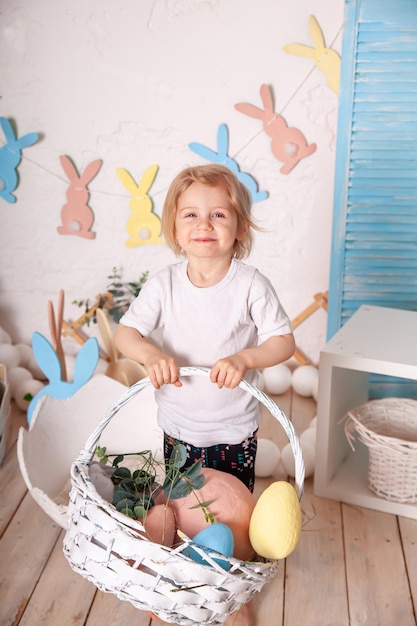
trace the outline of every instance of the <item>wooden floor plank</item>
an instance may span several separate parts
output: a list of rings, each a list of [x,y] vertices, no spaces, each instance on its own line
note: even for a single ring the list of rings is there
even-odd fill
[[[53,626],[68,624],[72,626],[83,626],[90,609],[91,604],[96,592],[96,587],[73,571],[65,559],[62,546],[64,531],[61,531],[52,553],[18,626],[32,626],[36,625]]]
[[[311,626],[349,626],[349,622],[344,561],[343,538],[340,503],[331,500],[315,497],[312,492],[312,481],[308,478],[302,500],[303,520],[303,528],[298,546],[287,559],[286,572],[284,626],[297,626],[304,624]]]
[[[96,595],[89,615],[84,626],[102,626],[106,624],[110,624],[116,626],[149,626],[151,619],[147,613],[134,607],[130,602],[118,599],[114,594],[98,591]],[[158,624],[162,624],[159,620]]]
[[[31,496],[27,493],[11,522],[4,533],[0,541],[0,625],[7,626],[18,624],[20,618],[23,613],[59,535],[60,529],[35,502]]]
[[[417,520],[401,517],[399,517],[398,520],[407,571],[414,611],[414,615],[417,623]]]
[[[3,462],[0,473],[0,491],[1,495],[0,502],[0,538],[4,532],[24,497],[27,491],[26,486],[20,471],[16,451],[16,445],[8,453]]]
[[[404,560],[403,561],[401,543],[396,516],[380,512],[343,504],[343,515],[345,538],[345,552],[351,622],[351,626],[362,626],[373,624],[380,626],[392,626],[396,624],[403,626],[415,626],[415,621]]]

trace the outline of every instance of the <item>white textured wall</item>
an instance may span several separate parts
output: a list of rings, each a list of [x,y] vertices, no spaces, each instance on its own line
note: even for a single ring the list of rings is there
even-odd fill
[[[175,259],[166,246],[148,245],[129,248],[125,246],[129,196],[114,173],[117,166],[127,168],[137,180],[152,162],[160,166],[151,193],[156,214],[160,214],[165,191],[172,177],[186,165],[206,162],[187,147],[192,140],[215,148],[218,124],[226,123],[230,134],[229,154],[269,192],[269,199],[254,204],[254,216],[266,232],[257,234],[255,249],[249,261],[270,277],[292,319],[311,303],[314,294],[326,290],[328,285],[337,105],[337,96],[327,87],[324,75],[315,68],[312,61],[283,53],[282,48],[287,42],[311,43],[307,18],[314,13],[329,44],[340,52],[344,0],[206,0],[126,0],[120,3],[109,0],[3,0],[0,18],[0,115],[15,120],[19,135],[34,131],[43,135],[40,142],[24,150],[15,205],[0,199],[0,325],[11,334],[14,342],[29,342],[35,329],[48,336],[47,300],[57,303],[59,288],[66,290],[65,319],[75,319],[80,313],[71,300],[95,296],[106,289],[107,277],[114,265],[122,269],[124,279],[136,279],[145,269],[152,273]],[[277,112],[281,112],[289,125],[300,128],[310,143],[318,143],[317,153],[300,162],[289,175],[282,175],[260,122],[235,111],[234,104],[243,101],[260,105],[259,87],[263,82],[272,86]],[[80,170],[94,158],[103,158],[103,167],[90,186],[96,238],[91,240],[56,233],[68,184],[59,162],[59,154],[68,154]],[[321,311],[295,332],[301,348],[314,359],[325,340],[325,314]]]

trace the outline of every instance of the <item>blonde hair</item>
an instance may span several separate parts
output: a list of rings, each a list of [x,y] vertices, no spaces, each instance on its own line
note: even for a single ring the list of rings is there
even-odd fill
[[[213,186],[222,185],[227,191],[231,206],[236,211],[238,222],[238,231],[244,233],[240,241],[236,240],[234,246],[234,254],[236,258],[241,259],[249,255],[253,244],[253,235],[250,228],[259,230],[251,216],[251,197],[248,190],[226,166],[214,164],[203,165],[185,168],[175,177],[169,187],[163,207],[162,220],[162,228],[167,244],[177,255],[181,255],[181,248],[176,240],[175,223],[178,199],[181,193],[185,191],[192,183],[197,182]]]

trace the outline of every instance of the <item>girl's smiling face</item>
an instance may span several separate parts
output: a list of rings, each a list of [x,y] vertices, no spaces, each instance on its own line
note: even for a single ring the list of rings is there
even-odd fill
[[[176,238],[182,250],[188,258],[191,256],[203,258],[229,258],[233,256],[234,242],[242,238],[245,233],[239,232],[237,214],[231,205],[226,189],[222,185],[216,186],[209,185],[194,181],[185,191],[181,193],[178,199],[175,222],[175,228]]]

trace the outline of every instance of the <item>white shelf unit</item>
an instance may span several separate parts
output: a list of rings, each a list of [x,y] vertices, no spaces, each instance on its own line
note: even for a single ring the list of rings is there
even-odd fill
[[[344,425],[339,423],[348,411],[369,400],[369,374],[398,377],[417,381],[417,312],[374,306],[362,305],[326,345],[320,354],[319,377],[319,391],[317,413],[317,435],[314,491],[316,495],[372,509],[417,519],[417,503],[402,503],[392,502],[375,495],[368,487],[368,449],[356,439],[355,452],[351,449],[344,432]]]

